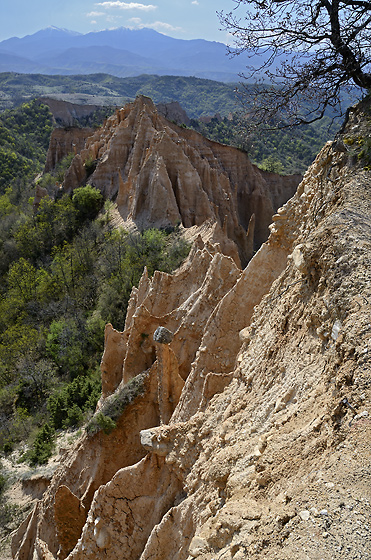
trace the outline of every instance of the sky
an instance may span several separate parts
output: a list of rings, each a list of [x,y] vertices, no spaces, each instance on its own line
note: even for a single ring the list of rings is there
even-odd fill
[[[233,0],[141,0],[136,2],[116,0],[1,0],[0,35],[0,41],[12,37],[22,37],[36,32],[46,27],[53,26],[83,33],[118,27],[124,27],[137,28],[148,27],[170,36],[183,39],[205,39],[211,41],[228,42],[228,37],[226,31],[220,31],[220,23],[216,12],[223,10],[227,12],[232,11],[235,5]]]

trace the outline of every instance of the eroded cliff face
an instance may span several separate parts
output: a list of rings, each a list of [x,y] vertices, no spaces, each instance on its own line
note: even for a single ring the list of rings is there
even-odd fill
[[[127,105],[106,121],[102,128],[87,139],[85,147],[74,159],[66,174],[63,186],[65,191],[69,192],[87,180],[107,197],[116,201],[124,226],[135,225],[138,229],[182,224],[185,228],[200,227],[207,221],[217,225],[224,233],[224,237],[236,245],[243,267],[247,264],[255,249],[268,238],[268,227],[273,214],[295,191],[300,179],[298,175],[286,177],[260,171],[242,151],[210,141],[194,131],[182,128],[168,121],[158,112],[149,98],[139,97],[135,102]],[[95,171],[87,178],[85,162],[89,160],[96,163]]]
[[[40,102],[49,107],[53,115],[55,121],[58,126],[67,127],[71,127],[76,126],[76,120],[89,116],[102,107],[98,105],[89,105],[87,104],[83,105],[48,97],[44,98],[39,98]]]
[[[44,171],[46,173],[52,171],[63,158],[72,153],[76,155],[78,153],[84,148],[87,138],[93,134],[93,128],[57,128],[53,130],[50,140]]]
[[[145,272],[138,288],[133,290],[123,333],[106,326],[106,346],[102,361],[103,392],[98,411],[106,411],[127,389],[134,380],[141,380],[140,391],[129,398],[112,434],[85,434],[65,457],[48,490],[13,539],[14,558],[35,560],[59,558],[78,559],[179,560],[307,559],[370,559],[370,422],[371,213],[370,172],[348,153],[344,140],[370,137],[370,131],[361,106],[353,113],[342,138],[325,146],[290,200],[274,214],[269,237],[242,272],[217,246],[198,239],[186,263],[173,276],[157,272],[151,280]],[[154,333],[159,325],[173,334],[162,343]]]

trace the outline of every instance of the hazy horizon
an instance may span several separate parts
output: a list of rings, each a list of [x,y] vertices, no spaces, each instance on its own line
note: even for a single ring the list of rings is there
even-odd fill
[[[169,36],[180,39],[204,39],[209,41],[228,42],[228,36],[225,31],[221,31],[217,11],[231,11],[234,6],[233,0],[156,0],[152,2],[139,3],[135,2],[123,2],[118,0],[95,2],[88,0],[66,0],[62,3],[52,0],[37,0],[31,3],[24,0],[3,0],[2,16],[0,26],[0,41],[15,37],[21,38],[27,35],[31,35],[45,28],[54,27],[84,34],[94,31],[100,31],[122,27],[134,29],[150,28]]]

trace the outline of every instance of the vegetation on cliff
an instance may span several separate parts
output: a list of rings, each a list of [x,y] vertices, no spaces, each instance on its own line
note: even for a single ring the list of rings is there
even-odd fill
[[[35,173],[41,171],[43,167],[51,133],[53,128],[52,115],[48,107],[34,100],[24,104],[16,110],[6,111],[0,115],[0,194],[3,194],[6,187],[22,184],[24,185]]]
[[[261,134],[248,132],[246,119],[236,112],[232,118],[222,118],[214,117],[207,123],[192,118],[190,126],[211,140],[237,147],[246,151],[252,162],[265,170],[282,174],[303,173],[312,162],[317,154],[333,132],[335,128],[330,117],[324,117],[319,123],[308,125],[303,125],[294,129],[274,130]]]
[[[111,203],[107,202],[104,207],[101,194],[89,184],[75,190],[74,194],[42,199],[35,214],[32,208],[34,186],[29,182],[41,169],[51,127],[51,116],[47,107],[31,101],[17,109],[4,113],[2,119],[2,148],[12,150],[28,162],[29,168],[13,167],[3,160],[0,174],[3,180],[0,202],[0,249],[1,253],[0,268],[1,285],[0,300],[0,446],[3,452],[10,452],[18,443],[28,440],[35,443],[24,456],[32,463],[45,460],[52,450],[55,431],[80,424],[94,407],[100,391],[98,366],[103,348],[103,326],[109,321],[118,329],[123,330],[128,299],[133,285],[137,284],[146,265],[151,276],[155,269],[171,272],[187,254],[188,246],[181,242],[176,232],[150,230],[134,235],[109,227]],[[209,125],[203,124],[201,130],[222,141],[237,142],[235,130],[240,122],[214,119]],[[54,172],[38,179],[39,185],[54,194],[70,161],[68,156]],[[279,149],[270,144],[261,165],[275,172],[281,161],[277,154],[285,153],[283,148],[290,140],[280,137]],[[285,166],[294,165],[288,160]]]
[[[8,267],[3,270],[3,286],[0,304],[0,398],[2,414],[1,444],[3,451],[10,451],[16,443],[28,437],[40,425],[42,433],[36,434],[35,447],[28,457],[32,463],[45,460],[47,455],[40,453],[39,447],[50,442],[50,431],[80,424],[86,411],[94,409],[100,390],[99,364],[103,349],[103,330],[106,322],[112,322],[116,328],[123,329],[126,309],[132,286],[138,283],[145,265],[151,275],[155,269],[170,271],[177,267],[188,251],[187,245],[179,240],[176,235],[157,230],[149,230],[133,235],[121,230],[112,230],[105,225],[109,214],[108,204],[102,219],[91,219],[96,192],[89,185],[77,190],[72,197],[66,195],[54,202],[47,198],[42,199],[37,215],[26,217],[13,228],[11,241],[15,250],[7,259]],[[46,419],[49,421],[48,433],[44,435]]]
[[[44,196],[35,213],[32,207],[34,186],[29,182],[40,170],[44,162],[51,129],[51,115],[46,107],[33,102],[3,114],[1,131],[5,139],[1,144],[4,152],[14,150],[16,160],[28,163],[20,167],[12,166],[7,158],[1,159],[0,235],[0,449],[7,454],[17,444],[27,440],[34,443],[24,457],[33,464],[45,461],[52,451],[55,430],[81,424],[88,411],[93,410],[100,393],[99,363],[102,354],[104,325],[108,322],[123,330],[127,304],[132,286],[138,283],[145,265],[151,275],[155,269],[171,272],[188,253],[188,246],[179,240],[178,233],[152,230],[130,235],[125,231],[110,228],[109,220],[112,203],[107,202],[103,209],[103,196],[89,184],[75,190],[73,195],[58,195],[55,200]],[[51,193],[58,191],[57,185],[70,161],[68,156],[54,172],[38,179],[39,186],[45,188]]]

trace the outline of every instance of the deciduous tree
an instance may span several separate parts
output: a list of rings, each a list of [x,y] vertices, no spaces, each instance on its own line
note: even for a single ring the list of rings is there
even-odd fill
[[[229,50],[233,55],[247,53],[255,66],[248,66],[244,79],[257,78],[254,87],[245,85],[242,94],[257,122],[281,127],[316,121],[322,117],[329,106],[337,115],[342,113],[341,96],[344,86],[366,90],[371,88],[371,1],[365,0],[233,0],[236,5],[233,12],[219,14],[221,22],[235,40]]]

